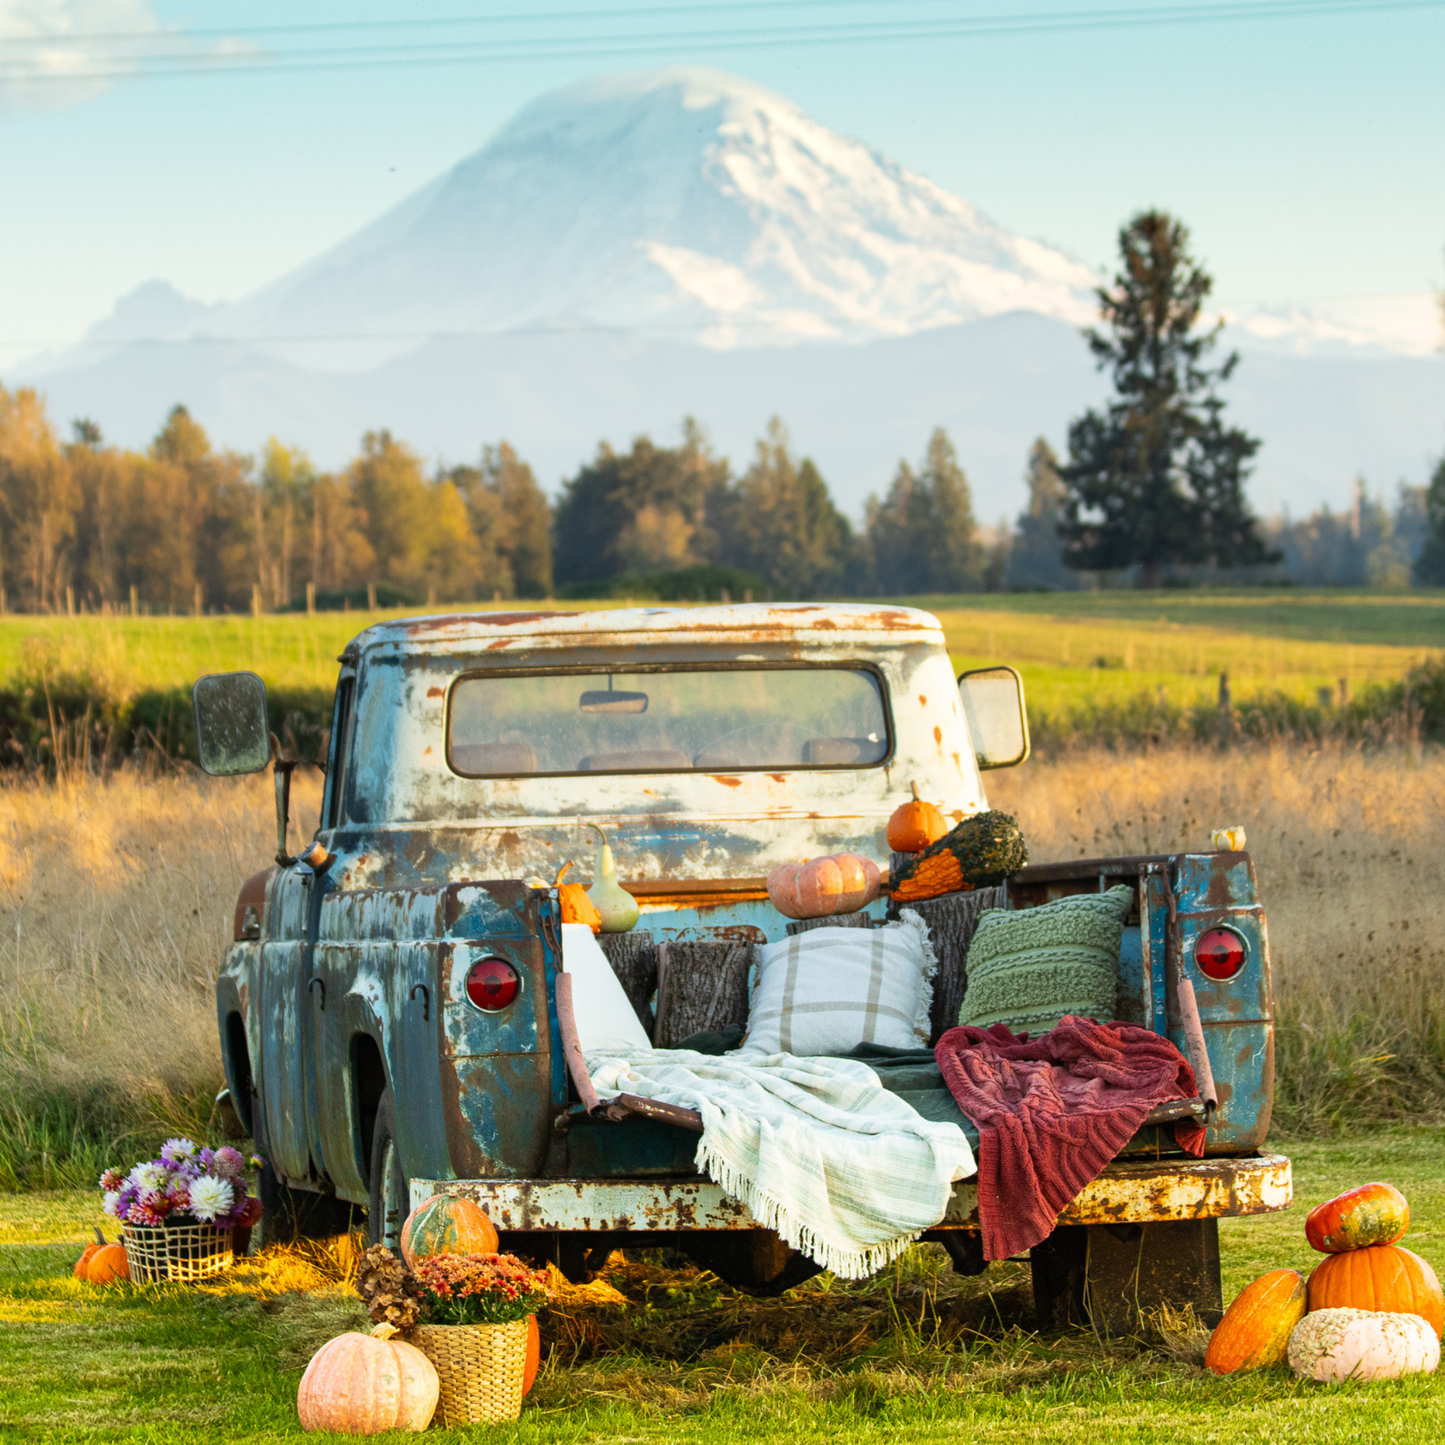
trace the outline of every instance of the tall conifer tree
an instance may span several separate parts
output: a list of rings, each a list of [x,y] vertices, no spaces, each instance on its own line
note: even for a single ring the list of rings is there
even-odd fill
[[[1414,578],[1420,585],[1445,586],[1445,458],[1441,458],[1425,494],[1425,510],[1427,530],[1425,544],[1414,566]]]
[[[1244,497],[1243,485],[1260,441],[1225,423],[1216,387],[1230,377],[1239,358],[1233,353],[1212,370],[1205,363],[1220,329],[1199,329],[1200,313],[1213,281],[1189,254],[1187,229],[1165,213],[1142,212],[1120,231],[1121,268],[1112,286],[1097,292],[1104,328],[1085,332],[1099,368],[1111,371],[1116,395],[1102,411],[1091,409],[1069,427],[1070,463],[1059,470],[1067,489],[1061,532],[1069,565],[1090,571],[1141,567],[1144,586],[1158,585],[1168,568],[1212,562],[1222,566],[1242,566],[1273,560]]]
[[[1065,489],[1059,474],[1059,460],[1046,439],[1040,435],[1031,447],[1025,475],[1029,493],[1028,506],[1018,517],[1009,557],[1007,586],[1020,589],[1068,589],[1077,585],[1076,575],[1064,564],[1058,527],[1063,513]]]

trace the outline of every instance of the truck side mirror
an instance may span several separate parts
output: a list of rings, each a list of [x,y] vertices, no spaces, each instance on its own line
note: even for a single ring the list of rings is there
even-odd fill
[[[271,759],[271,742],[264,683],[254,672],[236,672],[202,676],[192,687],[199,761],[203,769],[212,776],[227,776],[261,772]]]
[[[983,770],[1013,766],[1023,762],[1029,756],[1030,744],[1022,678],[1013,667],[995,666],[967,671],[959,676],[958,685],[968,730],[975,750],[977,766]]]

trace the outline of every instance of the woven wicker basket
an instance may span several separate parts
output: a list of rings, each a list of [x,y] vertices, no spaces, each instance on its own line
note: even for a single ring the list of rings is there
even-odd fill
[[[430,1359],[437,1371],[441,1387],[434,1425],[453,1425],[516,1420],[520,1414],[528,1340],[528,1323],[525,1319],[503,1324],[456,1325],[417,1325],[408,1339]]]
[[[131,1280],[139,1282],[191,1282],[226,1271],[233,1265],[232,1231],[219,1229],[207,1224],[156,1226],[125,1224],[122,1234]]]

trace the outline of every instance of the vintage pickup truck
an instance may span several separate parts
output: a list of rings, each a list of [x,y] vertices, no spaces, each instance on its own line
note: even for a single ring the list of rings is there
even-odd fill
[[[762,879],[777,862],[848,849],[887,864],[886,821],[914,783],[955,819],[986,806],[981,771],[1021,762],[1029,751],[1021,685],[1011,668],[985,668],[955,678],[937,619],[903,607],[792,604],[565,612],[488,612],[384,621],[361,632],[340,658],[319,831],[299,859],[285,851],[291,768],[267,726],[264,686],[253,673],[208,675],[194,689],[202,766],[217,775],[276,769],[278,861],[242,887],[217,994],[228,1111],[268,1160],[261,1189],[272,1218],[303,1232],[334,1231],[365,1210],[373,1240],[393,1241],[410,1206],[441,1189],[482,1202],[510,1248],[582,1277],[616,1246],[673,1245],[736,1285],[766,1291],[790,1287],[812,1269],[693,1167],[697,1135],[680,1114],[625,1098],[587,1109],[568,1067],[558,1006],[558,867],[575,858],[586,873],[594,822],[606,829],[642,918],[635,932],[602,937],[636,1010],[660,1043],[671,993],[731,959],[734,984],[702,985],[714,1024],[744,1021],[747,996],[736,987],[738,951],[782,937],[789,922],[770,906]],[[1165,1108],[1071,1205],[1030,1261],[1042,1323],[1081,1317],[1111,1326],[1162,1300],[1219,1313],[1218,1218],[1282,1209],[1291,1202],[1289,1160],[1264,1152],[1273,1092],[1272,1000],[1266,928],[1251,859],[1237,851],[1050,862],[1022,869],[995,902],[1013,908],[1125,882],[1137,895],[1118,965],[1118,1016],[1166,1034],[1192,1057],[1202,1098]],[[944,1244],[959,1270],[982,1271],[975,1187],[964,1181],[928,1239]],[[1168,1120],[1184,1109],[1208,1121],[1207,1157],[1192,1160],[1175,1148]]]

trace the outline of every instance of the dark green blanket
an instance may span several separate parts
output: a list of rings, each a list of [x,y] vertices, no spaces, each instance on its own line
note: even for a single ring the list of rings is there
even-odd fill
[[[960,1111],[944,1081],[931,1049],[906,1050],[865,1043],[838,1057],[854,1058],[867,1063],[876,1072],[883,1087],[904,1099],[924,1118],[931,1121],[952,1123],[961,1128],[976,1154],[979,1146],[978,1130]],[[693,1035],[679,1042],[675,1047],[712,1055],[720,1055],[738,1047],[744,1033],[740,1027]]]

